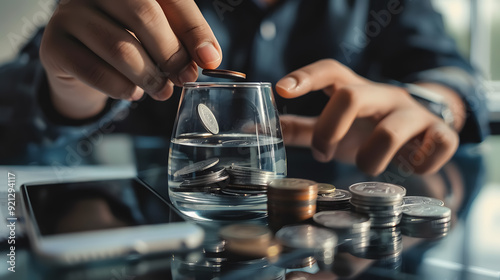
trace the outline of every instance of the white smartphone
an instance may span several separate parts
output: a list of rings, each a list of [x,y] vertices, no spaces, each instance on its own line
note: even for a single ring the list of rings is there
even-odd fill
[[[135,178],[81,182],[26,184],[21,186],[21,194],[28,236],[33,249],[42,259],[65,264],[73,264],[138,255],[183,251],[199,247],[204,239],[204,233],[201,227],[182,220],[169,204],[147,185]]]

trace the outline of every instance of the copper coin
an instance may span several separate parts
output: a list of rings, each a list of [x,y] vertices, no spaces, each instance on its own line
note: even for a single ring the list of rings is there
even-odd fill
[[[234,79],[238,79],[242,80],[246,79],[246,74],[239,72],[230,70],[218,69],[203,69],[201,74],[208,76],[217,78]]]

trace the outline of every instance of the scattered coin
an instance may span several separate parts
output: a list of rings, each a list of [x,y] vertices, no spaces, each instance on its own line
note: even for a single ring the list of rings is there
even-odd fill
[[[405,196],[403,199],[404,205],[425,204],[429,204],[441,206],[444,206],[444,202],[438,199],[429,197],[421,196]]]
[[[332,210],[349,210],[351,207],[350,200],[352,196],[350,192],[342,189],[335,189],[332,193],[318,194],[317,201],[317,212]]]
[[[202,124],[207,131],[215,135],[219,133],[219,128],[217,120],[211,110],[204,104],[199,103],[197,107],[198,113],[199,118],[200,116],[201,122]]]
[[[331,193],[335,192],[336,188],[334,185],[325,183],[319,183],[318,186],[318,195],[328,194]]]
[[[231,79],[242,80],[246,79],[246,74],[239,72],[230,70],[216,69],[203,69],[201,74],[208,76],[218,78]]]
[[[432,219],[436,219],[443,218],[451,216],[451,210],[447,207],[428,204],[417,204],[415,205],[409,205],[403,207],[403,213],[407,216],[421,218]]]

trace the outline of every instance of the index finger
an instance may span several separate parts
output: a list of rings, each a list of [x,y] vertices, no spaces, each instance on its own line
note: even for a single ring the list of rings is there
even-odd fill
[[[210,27],[203,16],[195,2],[191,0],[157,0],[165,14],[174,32],[181,41],[190,54],[192,59],[202,68],[213,69],[217,68],[221,62],[222,58],[222,52],[217,40]]]
[[[285,98],[295,98],[316,90],[324,90],[325,93],[330,96],[337,90],[348,85],[353,85],[367,82],[366,80],[356,74],[351,70],[336,60],[330,59],[323,59],[294,71],[283,78],[276,84],[276,90],[278,94]]]

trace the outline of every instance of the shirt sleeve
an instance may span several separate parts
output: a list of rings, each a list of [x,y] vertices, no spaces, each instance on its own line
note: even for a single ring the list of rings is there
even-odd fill
[[[129,106],[129,102],[109,99],[104,110],[98,115],[88,119],[75,121],[64,117],[53,108],[48,89],[47,79],[39,58],[39,50],[43,29],[40,29],[35,35],[21,50],[17,57],[0,67],[0,116],[0,160],[4,163],[15,163],[15,160],[28,154],[35,154],[44,148],[61,146],[77,139],[89,136],[98,129],[108,128],[110,122]]]
[[[382,30],[379,36],[374,36],[368,47],[367,55],[381,62],[381,79],[393,79],[404,83],[421,82],[428,82],[439,83],[452,89],[460,95],[467,108],[465,125],[460,133],[461,143],[480,142],[488,135],[489,129],[485,93],[481,85],[481,78],[476,70],[459,54],[455,43],[452,38],[447,35],[441,15],[434,10],[430,1],[401,1],[401,5],[396,9],[392,9],[390,14],[388,10],[389,3],[395,1],[372,1],[373,5],[368,20],[386,25]]]

